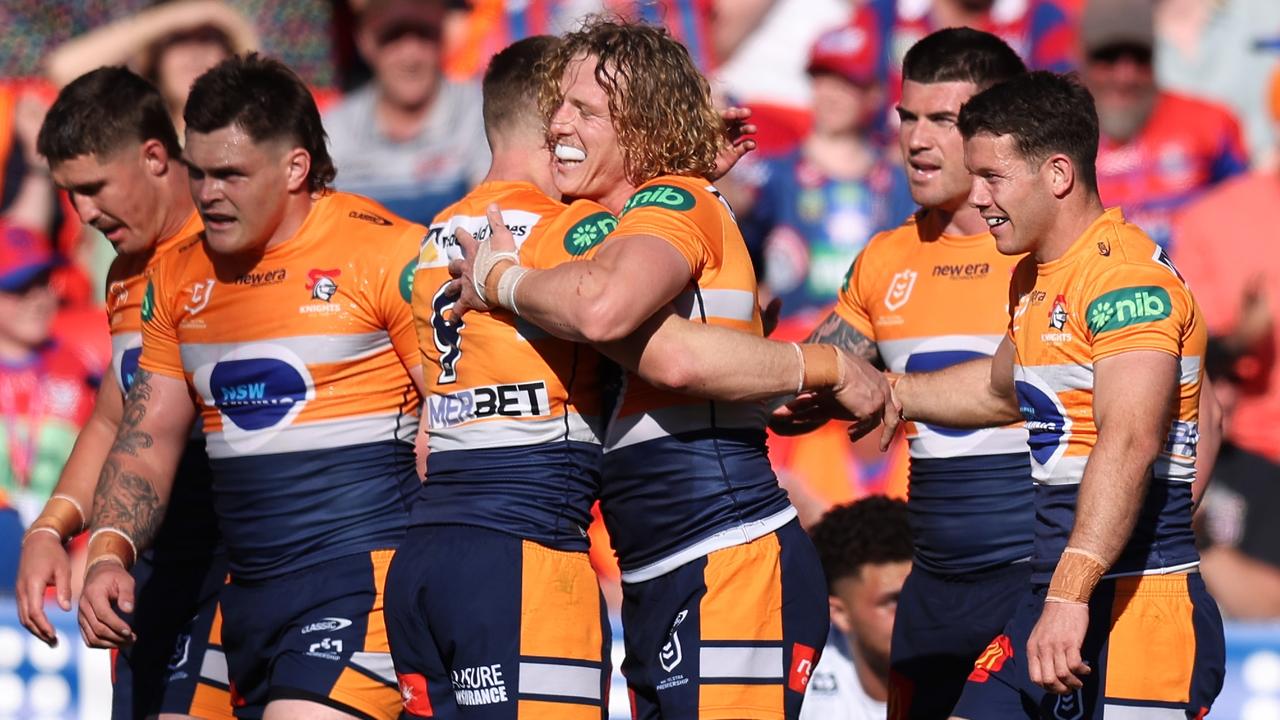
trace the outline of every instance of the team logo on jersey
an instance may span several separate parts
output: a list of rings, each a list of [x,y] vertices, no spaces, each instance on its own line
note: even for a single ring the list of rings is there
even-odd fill
[[[1109,241],[1097,241],[1097,248],[1099,255],[1106,257],[1111,255],[1111,247]]]
[[[108,290],[107,308],[109,313],[113,313],[124,303],[128,300],[129,294],[127,286],[124,282],[117,281],[110,283]]]
[[[581,256],[602,242],[609,233],[616,229],[618,222],[614,216],[607,212],[597,212],[583,219],[571,227],[566,234],[564,240],[564,249],[573,256]]]
[[[194,283],[190,290],[190,300],[188,304],[184,305],[184,309],[191,315],[196,315],[208,305],[215,285],[215,281],[212,277],[205,280]]]
[[[909,299],[918,275],[916,271],[908,269],[896,273],[891,280],[884,301],[886,308],[891,311],[896,311],[903,307]]]
[[[816,662],[816,652],[814,648],[800,643],[793,643],[792,662],[788,677],[788,686],[792,691],[804,693],[808,685]]]
[[[339,269],[326,270],[320,269],[311,269],[308,274],[309,279],[306,288],[311,291],[311,298],[315,300],[321,300],[329,303],[339,287],[334,279],[342,274]]]
[[[969,681],[981,683],[986,682],[989,678],[991,673],[1000,671],[1006,661],[1012,658],[1014,654],[1012,643],[1007,635],[1001,634],[992,641],[975,662],[975,667],[968,677]]]
[[[401,271],[399,277],[398,287],[403,300],[407,303],[411,303],[413,291],[414,275],[417,264],[417,259],[413,259],[408,262]]]
[[[1164,288],[1156,286],[1135,286],[1116,290],[1103,294],[1089,305],[1087,315],[1089,328],[1095,337],[1104,333],[1139,324],[1159,321],[1170,317],[1172,310],[1172,302],[1168,293]]]
[[[1078,689],[1068,694],[1058,696],[1053,711],[1053,717],[1057,720],[1080,720],[1083,716],[1083,705],[1080,694],[1082,690]]]
[[[695,202],[693,195],[684,189],[670,185],[655,185],[644,189],[633,195],[625,204],[619,216],[624,216],[631,210],[641,207],[656,207],[665,209],[682,211],[690,209],[694,206]]]
[[[1055,299],[1049,313],[1049,326],[1057,330],[1062,330],[1065,326],[1067,321],[1068,315],[1065,297],[1063,294],[1058,294]]]
[[[688,615],[688,610],[681,610],[675,618],[669,633],[669,640],[659,649],[659,662],[664,671],[670,673],[680,664],[683,658],[678,629]]]
[[[144,322],[149,322],[152,318],[154,314],[155,299],[154,298],[154,287],[152,281],[148,281],[140,309],[141,317]]]

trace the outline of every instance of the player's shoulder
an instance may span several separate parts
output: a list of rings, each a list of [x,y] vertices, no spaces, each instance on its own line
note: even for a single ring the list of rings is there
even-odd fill
[[[1147,285],[1158,285],[1171,292],[1186,293],[1185,283],[1165,250],[1139,227],[1126,221],[1118,208],[1107,211],[1092,227],[1088,237],[1082,238],[1085,246],[1078,251],[1085,282],[1094,286],[1096,292],[1105,292],[1116,286]]]
[[[619,214],[619,218],[624,218],[631,213],[643,209],[676,212],[688,212],[706,207],[710,204],[720,205],[724,202],[713,184],[701,177],[669,175],[663,175],[654,178],[640,185],[625,202]]]
[[[561,250],[571,258],[587,255],[618,227],[618,219],[603,205],[591,200],[575,200],[556,218],[545,229],[544,243],[556,254]]]
[[[316,201],[324,204],[323,208],[325,225],[332,224],[346,231],[358,233],[365,236],[390,236],[402,233],[414,223],[396,215],[375,200],[358,194],[342,192],[333,192]]]
[[[858,256],[865,263],[894,263],[916,252],[924,242],[921,228],[918,222],[919,213],[913,213],[902,224],[874,234]]]

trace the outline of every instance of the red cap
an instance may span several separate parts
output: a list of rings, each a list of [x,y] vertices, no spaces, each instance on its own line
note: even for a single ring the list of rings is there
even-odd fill
[[[870,13],[859,11],[849,23],[839,28],[823,33],[814,44],[811,50],[807,71],[811,75],[824,72],[835,74],[857,84],[874,84],[881,81],[880,74],[881,44]]]
[[[0,291],[11,292],[23,289],[30,281],[41,273],[52,269],[55,265],[55,260],[50,243],[40,233],[0,220]]]

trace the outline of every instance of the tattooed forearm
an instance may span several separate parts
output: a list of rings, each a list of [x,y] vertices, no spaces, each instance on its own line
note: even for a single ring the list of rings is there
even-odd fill
[[[836,312],[831,312],[828,316],[810,335],[806,341],[811,342],[833,344],[883,369],[883,365],[875,341],[865,336],[847,323]]]
[[[111,453],[117,452],[137,457],[139,449],[149,448],[154,444],[151,434],[139,431],[138,428],[146,414],[152,391],[150,383],[152,374],[140,368],[135,373],[133,382],[126,399],[122,418]]]
[[[148,547],[158,531],[166,506],[161,500],[150,480],[121,468],[116,458],[110,456],[104,464],[95,495],[93,507],[94,527],[114,527],[128,534],[140,549]]]

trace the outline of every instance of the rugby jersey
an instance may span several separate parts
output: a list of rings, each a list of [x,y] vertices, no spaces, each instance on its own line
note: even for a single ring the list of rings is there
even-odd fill
[[[412,446],[421,398],[407,371],[420,364],[410,308],[412,275],[424,227],[404,222],[367,198],[332,192],[316,200],[296,234],[239,267],[210,254],[199,234],[163,256],[152,273],[141,307],[143,346],[140,368],[187,382],[198,404],[213,475],[214,504],[228,549],[232,574],[239,579],[265,579],[342,556],[395,546],[405,531],[407,498],[418,489]]]
[[[764,404],[712,402],[661,390],[628,373],[606,437],[601,509],[626,582],[654,578],[712,551],[750,541],[776,530],[796,515],[784,491],[780,489],[766,456],[764,429],[766,414]],[[727,203],[704,178],[661,176],[641,185],[622,208],[616,230],[607,242],[625,242],[628,235],[649,235],[668,241],[688,263],[692,279],[686,290],[672,301],[678,313],[695,321],[762,335],[753,267],[745,244]]]
[[[200,216],[194,211],[173,235],[159,239],[150,251],[133,255],[120,255],[112,263],[106,278],[106,304],[112,351],[110,370],[121,391],[127,395],[137,371],[142,350],[142,307],[149,277],[161,258],[204,228]],[[160,528],[152,546],[167,555],[190,558],[195,554],[209,551],[219,543],[219,536],[212,500],[212,478],[198,421],[180,462],[171,496]]]
[[[994,354],[1007,329],[1009,281],[1019,258],[1000,254],[990,233],[967,236],[944,235],[929,211],[923,211],[896,229],[876,235],[851,267],[834,312],[859,333],[874,340],[887,369],[898,373],[931,371]],[[909,421],[905,427],[910,453],[908,507],[915,547],[914,563],[943,575],[970,572],[1028,559],[1031,554],[1033,519],[1031,507],[1033,492],[1027,448],[1027,434],[1021,423],[997,428],[962,430]]]
[[[598,204],[581,200],[568,207],[526,182],[493,181],[484,183],[436,217],[423,244],[414,280],[414,319],[428,387],[425,409],[429,430],[428,480],[412,510],[411,524],[465,524],[489,528],[564,549],[586,550],[591,506],[598,492],[601,454],[600,358],[592,348],[556,338],[502,309],[470,313],[454,324],[446,320],[455,301],[444,292],[450,280],[448,262],[461,256],[456,234],[462,228],[481,240],[489,233],[486,207],[497,203],[514,238],[523,266],[544,269],[587,255],[617,225],[614,217]]]
[[[1207,334],[1198,306],[1164,251],[1138,227],[1127,223],[1119,209],[1111,209],[1098,218],[1061,258],[1038,265],[1028,257],[1016,269],[1010,294],[1017,304],[1011,316],[1010,335],[1015,347],[1015,384],[1020,408],[1028,426],[1032,473],[1037,485],[1035,550],[1033,560],[1033,582],[1048,583],[1074,524],[1079,485],[1098,434],[1093,415],[1094,364],[1103,358],[1132,351],[1153,350],[1179,357],[1181,367],[1175,418],[1171,422],[1164,447],[1157,458],[1136,527],[1111,570],[1112,576],[1188,568],[1199,562],[1191,527],[1191,493],[1198,436],[1198,404]]]

